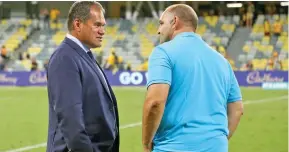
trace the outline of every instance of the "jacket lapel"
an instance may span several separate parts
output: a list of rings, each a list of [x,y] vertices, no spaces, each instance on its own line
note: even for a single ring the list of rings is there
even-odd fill
[[[85,61],[86,59],[86,61],[91,67],[97,75],[101,81],[102,86],[105,88],[107,94],[113,102],[113,97],[109,95],[113,93],[108,93],[111,91],[109,90],[108,90],[104,83],[106,82],[103,82],[106,81],[108,85],[108,87],[110,87],[107,80],[106,79],[105,74],[103,74],[105,78],[105,80],[103,80],[102,76],[100,75],[102,74],[98,72],[100,71],[96,69],[99,68],[102,72],[102,70],[98,65],[94,64],[95,62],[96,61],[92,61],[92,60],[86,52],[85,54],[85,51],[79,46],[74,42],[68,38],[65,38],[64,41],[64,43],[66,43],[72,47]]]

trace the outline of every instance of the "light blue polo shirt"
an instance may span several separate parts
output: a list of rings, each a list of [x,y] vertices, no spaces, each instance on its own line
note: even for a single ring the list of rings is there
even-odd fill
[[[190,32],[185,32],[178,35],[172,40],[155,47],[149,58],[148,78],[147,87],[153,84],[160,83],[170,84],[170,88],[168,97],[165,108],[164,114],[153,141],[154,145],[154,152],[228,152],[228,145],[227,136],[229,133],[228,129],[227,110],[227,103],[242,100],[240,89],[232,69],[228,61],[220,54],[205,43],[198,34]]]

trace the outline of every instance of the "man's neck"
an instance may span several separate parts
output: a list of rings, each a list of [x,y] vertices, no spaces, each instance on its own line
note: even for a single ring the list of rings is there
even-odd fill
[[[195,30],[193,28],[189,27],[185,27],[179,30],[175,31],[172,37],[172,39],[178,35],[178,34],[186,32],[190,32],[195,33]]]
[[[91,48],[84,42],[83,41],[78,35],[76,35],[78,34],[73,31],[67,33],[69,33],[69,34],[79,40],[84,46],[90,50]]]
[[[78,33],[73,32],[75,31],[71,31],[67,33],[76,38],[81,42],[82,42],[82,41],[77,34]]]

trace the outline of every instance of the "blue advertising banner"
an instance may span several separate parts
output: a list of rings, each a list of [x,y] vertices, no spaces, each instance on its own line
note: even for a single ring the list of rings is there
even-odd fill
[[[267,82],[280,83],[288,83],[288,71],[245,71],[247,72],[241,71],[236,71],[235,74],[240,86],[256,86],[261,87],[263,83]],[[0,72],[0,86],[46,86],[47,83],[46,74],[47,73],[40,71],[36,72]],[[109,81],[112,86],[145,86],[147,81],[147,72],[134,72],[120,71],[113,73],[110,71],[104,71]]]
[[[245,71],[235,71],[235,75],[237,79],[240,86],[259,86],[261,87],[263,83],[269,82],[278,83],[283,82],[287,82],[288,84],[288,71]]]
[[[47,84],[46,73],[44,72],[0,72],[0,86],[44,86]]]

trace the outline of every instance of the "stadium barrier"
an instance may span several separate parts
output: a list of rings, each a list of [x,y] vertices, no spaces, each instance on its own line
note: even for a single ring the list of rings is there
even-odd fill
[[[267,83],[284,83],[288,84],[288,71],[235,71],[235,74],[240,86],[249,86],[262,87],[262,84]],[[42,71],[36,72],[0,72],[0,86],[46,86],[47,82],[46,73]],[[147,72],[137,72],[119,71],[115,73],[109,71],[105,71],[107,77],[109,81],[112,86],[145,86],[147,81]]]

